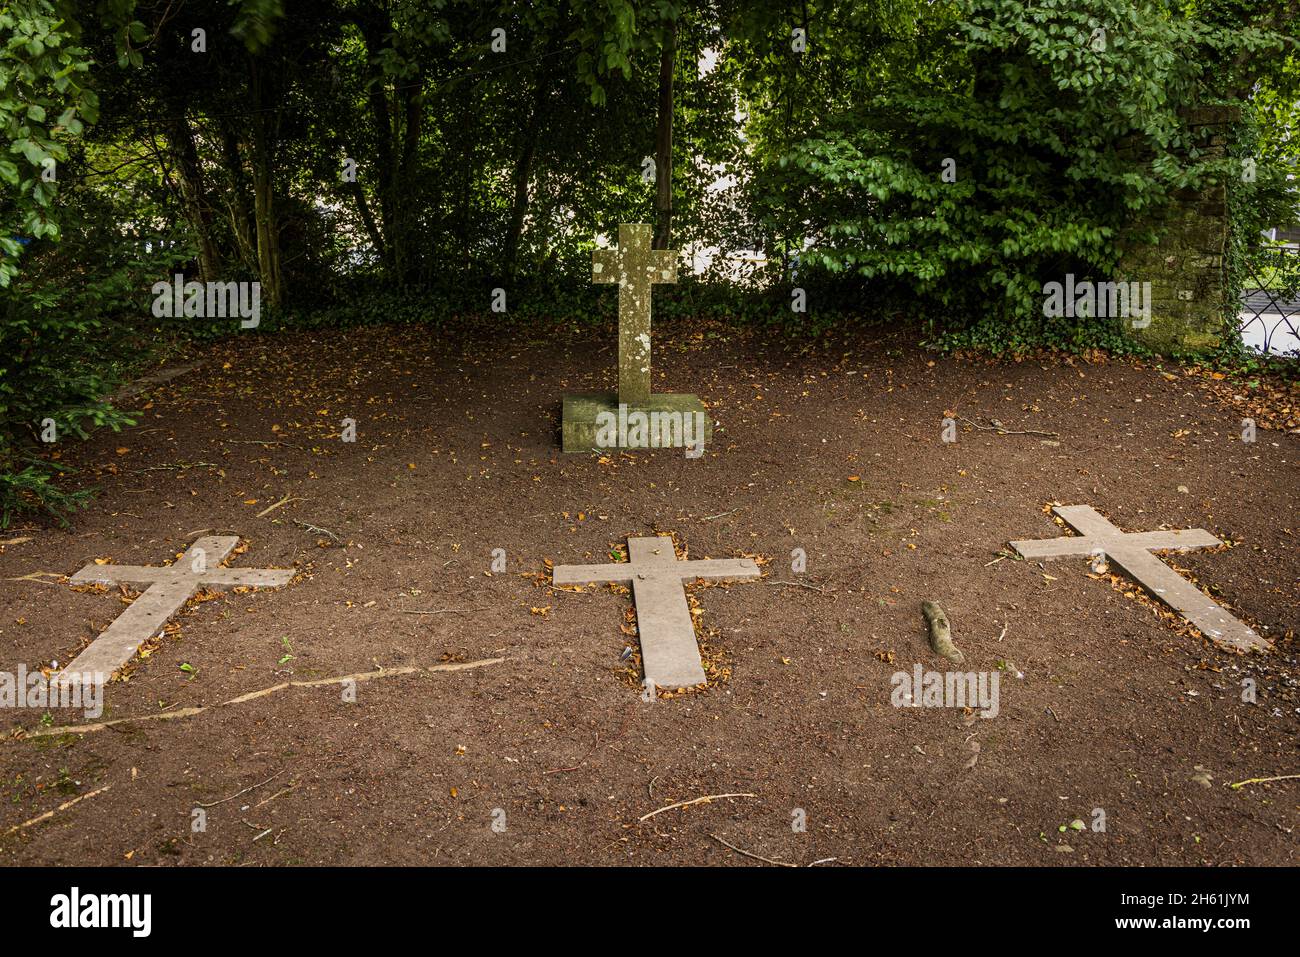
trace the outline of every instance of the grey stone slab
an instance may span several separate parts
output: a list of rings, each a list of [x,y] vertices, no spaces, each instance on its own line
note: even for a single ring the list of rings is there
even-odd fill
[[[658,688],[681,688],[702,684],[706,680],[683,584],[684,580],[701,578],[720,579],[758,578],[761,574],[755,562],[749,559],[678,560],[670,536],[628,538],[629,562],[579,566],[556,566],[553,570],[553,582],[558,585],[611,581],[631,583],[635,603],[645,677]]]
[[[79,655],[53,678],[54,682],[66,685],[92,681],[96,674],[107,680],[133,657],[144,642],[158,633],[167,620],[183,607],[194,591],[190,583],[177,581],[153,583]]]
[[[1204,547],[1214,547],[1223,543],[1215,537],[1201,528],[1128,534],[1084,535],[1063,537],[1055,539],[1016,542],[1012,543],[1023,557],[1034,559],[1093,555],[1099,552],[1109,554],[1117,547],[1143,548],[1151,550],[1188,550]]]
[[[112,576],[95,574],[95,570],[85,570],[88,574],[79,573],[70,580],[73,584],[94,583],[128,583],[183,582],[192,580],[194,576],[179,569],[179,562],[177,566],[162,568],[152,568],[148,566],[96,566],[110,568],[115,572]],[[202,584],[207,585],[269,587],[277,587],[285,583],[281,570],[213,568],[202,575]]]
[[[145,566],[89,565],[74,574],[70,580],[73,584],[92,583],[149,583],[191,576],[197,568],[216,570],[220,563],[227,558],[238,544],[238,536],[205,536],[197,539],[174,565],[161,567]]]
[[[1269,651],[1271,644],[1233,616],[1150,552],[1143,549],[1120,548],[1108,553],[1108,557],[1131,578],[1137,581],[1154,596],[1193,624],[1215,644],[1233,651]]]
[[[134,656],[142,644],[158,633],[164,623],[183,606],[196,591],[206,586],[278,587],[288,583],[294,575],[293,569],[232,569],[219,566],[239,543],[237,536],[208,536],[197,539],[173,565],[161,567],[139,566],[89,565],[70,577],[72,583],[149,584],[148,588],[77,657],[52,679],[60,684],[74,684],[101,675],[105,681]]]
[[[1114,564],[1154,596],[1194,625],[1218,646],[1234,652],[1271,650],[1271,644],[1243,623],[1233,617],[1153,554],[1153,550],[1186,550],[1223,544],[1214,535],[1202,529],[1190,529],[1126,534],[1089,505],[1055,506],[1054,511],[1081,535],[1042,540],[1011,541],[1012,548],[1025,559],[1044,559],[1062,557],[1101,556]]]
[[[1053,510],[1068,524],[1082,535],[1110,535],[1123,533],[1106,518],[1089,505],[1062,505],[1054,506]]]

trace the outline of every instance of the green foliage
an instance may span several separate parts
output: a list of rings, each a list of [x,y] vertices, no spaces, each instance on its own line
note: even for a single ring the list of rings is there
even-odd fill
[[[883,84],[846,69],[848,83],[860,86],[785,149],[766,149],[755,178],[756,201],[766,230],[795,248],[808,235],[814,240],[801,259],[832,273],[855,273],[868,281],[863,287],[944,316],[942,342],[1015,349],[1050,342],[1068,348],[1125,347],[1118,329],[1099,321],[1064,323],[1041,316],[1042,284],[1070,273],[1100,279],[1114,274],[1126,242],[1151,240],[1151,217],[1179,189],[1225,175],[1225,165],[1196,158],[1185,113],[1204,102],[1214,63],[1236,52],[1275,49],[1278,43],[1257,29],[1228,30],[1183,18],[1165,3],[1121,0],[971,0],[928,29],[931,82],[919,88],[914,74],[892,75]],[[851,56],[836,48],[827,57]],[[956,180],[944,181],[945,166]]]
[[[18,271],[17,261],[23,247],[18,238],[57,240],[60,232],[57,220],[50,215],[57,189],[58,165],[68,159],[67,143],[82,135],[86,123],[94,122],[97,112],[97,95],[84,84],[90,64],[84,49],[74,44],[75,30],[48,0],[18,0],[0,6],[0,126],[10,147],[0,154],[0,181],[8,185],[0,201],[0,286],[8,286]]]
[[[629,0],[579,0],[573,4],[578,25],[570,38],[580,44],[576,62],[578,76],[590,87],[590,103],[596,106],[607,106],[606,80],[616,78],[629,82],[635,76],[635,65],[657,54],[663,42],[666,27],[679,21],[683,15],[683,5],[664,0],[638,4]]]
[[[1117,324],[1042,316],[1042,283],[1064,277],[1110,279],[1128,245],[1154,239],[1161,212],[1186,188],[1226,180],[1234,216],[1229,268],[1238,283],[1260,228],[1296,220],[1296,194],[1286,175],[1298,157],[1300,82],[1286,0],[849,0],[680,2],[676,0],[318,0],[189,0],[182,4],[113,0],[19,0],[0,6],[0,118],[11,147],[0,150],[0,309],[0,468],[3,502],[72,506],[58,489],[58,462],[40,454],[35,424],[50,417],[68,435],[124,421],[102,398],[137,358],[180,337],[192,340],[234,332],[230,320],[152,318],[149,287],[181,270],[187,279],[261,282],[261,329],[387,322],[605,323],[616,300],[589,282],[592,244],[622,223],[655,219],[655,183],[643,177],[643,159],[656,151],[660,54],[673,47],[672,246],[717,253],[705,274],[656,292],[656,314],[773,326],[794,337],[883,318],[942,348],[1136,350]],[[1209,161],[1192,142],[1187,109],[1218,103],[1247,106],[1224,160]],[[492,289],[507,290],[507,316],[489,312]],[[1257,158],[1257,181],[1241,182],[1240,161]],[[808,312],[790,309],[794,285],[807,291]],[[207,51],[193,50],[194,29],[205,29]],[[57,163],[57,182],[42,178],[48,159]]]
[[[73,471],[55,459],[69,437],[85,438],[93,429],[133,424],[133,419],[106,399],[118,382],[168,337],[177,334],[184,320],[157,322],[150,313],[149,284],[193,256],[193,250],[174,231],[139,228],[124,231],[121,224],[131,216],[151,221],[159,195],[156,183],[146,180],[103,192],[82,188],[65,194],[60,213],[66,227],[63,242],[35,242],[18,278],[0,293],[0,509],[4,523],[18,509],[42,510],[61,520],[67,511],[88,499],[85,492],[65,493],[55,481]],[[74,154],[70,166],[76,168],[84,159]]]
[[[35,454],[43,440],[70,434],[85,438],[88,427],[108,426],[115,429],[134,422],[102,399],[112,386],[99,348],[102,322],[92,315],[67,316],[55,295],[14,284],[0,298],[4,321],[0,322],[0,525],[7,525],[12,514],[19,510],[42,509],[62,520],[65,512],[85,502],[87,492],[64,493],[54,482],[55,477],[70,470],[49,456]]]
[[[57,474],[71,471],[65,467],[45,459],[29,459],[19,463],[23,467],[18,471],[12,463],[0,472],[0,528],[7,528],[16,515],[28,512],[45,512],[65,526],[71,513],[88,505],[92,492],[86,489],[67,492],[55,483]]]
[[[231,28],[231,34],[243,41],[246,48],[255,52],[263,50],[270,45],[278,25],[284,15],[282,0],[230,0],[230,5],[238,7],[235,21]]]

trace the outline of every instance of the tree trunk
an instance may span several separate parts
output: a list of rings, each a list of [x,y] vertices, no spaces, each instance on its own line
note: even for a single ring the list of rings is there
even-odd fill
[[[514,174],[514,196],[510,221],[505,243],[501,268],[504,276],[510,278],[515,275],[518,251],[529,200],[529,184],[546,102],[545,98],[549,83],[549,77],[545,71],[539,69],[536,75],[532,112],[525,130],[522,151]]]
[[[394,260],[399,280],[405,284],[415,278],[412,252],[414,233],[411,223],[415,221],[415,209],[411,203],[403,200],[411,191],[407,187],[415,181],[418,165],[420,140],[423,127],[423,87],[425,71],[422,65],[417,71],[414,82],[403,93],[405,100],[403,112],[401,150],[399,163],[393,183],[394,196],[394,233],[400,244],[396,250]]]
[[[254,198],[256,229],[258,272],[263,292],[268,304],[274,307],[280,305],[282,298],[278,241],[278,229],[276,220],[271,170],[264,157],[254,160]]]
[[[347,185],[353,196],[358,212],[376,253],[379,257],[381,263],[386,261],[386,252],[384,240],[375,220],[360,182],[355,181]]]
[[[368,96],[376,132],[376,192],[380,216],[386,241],[384,247],[384,264],[392,279],[397,279],[395,258],[401,244],[394,227],[393,176],[392,125],[389,119],[389,104],[381,88],[377,83]]]
[[[191,129],[182,112],[167,123],[165,134],[170,142],[171,149],[177,160],[183,206],[196,236],[200,278],[204,283],[220,279],[221,259],[213,233],[211,208],[208,204],[203,182],[202,169]]]
[[[405,258],[404,245],[398,221],[401,204],[397,191],[397,163],[394,147],[397,134],[391,105],[385,90],[385,80],[381,67],[373,65],[367,100],[375,133],[375,193],[384,241],[380,247],[381,260],[390,280],[400,282]],[[366,49],[367,58],[371,64],[377,64],[384,48],[385,37],[391,29],[391,23],[377,7],[363,6],[358,8],[353,19],[361,33]]]
[[[257,260],[255,248],[255,229],[249,210],[249,187],[238,137],[229,119],[222,121],[221,129],[224,166],[230,178],[230,189],[227,203],[231,221],[231,229],[237,251],[243,266],[250,272],[257,272]]]
[[[657,249],[669,249],[671,234],[672,206],[672,188],[671,183],[672,157],[673,87],[676,45],[676,22],[668,26],[661,53],[658,95],[658,118],[656,136],[656,224],[652,246]]]
[[[264,299],[273,308],[282,304],[284,294],[278,240],[279,229],[274,198],[274,160],[278,137],[279,121],[275,93],[258,57],[251,60],[250,89],[252,102],[258,110],[250,124],[250,153],[253,185],[258,273]]]

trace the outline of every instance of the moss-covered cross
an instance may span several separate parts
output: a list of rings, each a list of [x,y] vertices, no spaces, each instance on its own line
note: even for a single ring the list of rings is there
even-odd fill
[[[593,252],[593,282],[619,284],[619,360],[618,401],[629,406],[642,405],[649,401],[651,386],[650,366],[651,362],[651,296],[653,283],[676,283],[678,251],[652,249],[652,227],[647,224],[620,224],[618,248],[598,249]]]

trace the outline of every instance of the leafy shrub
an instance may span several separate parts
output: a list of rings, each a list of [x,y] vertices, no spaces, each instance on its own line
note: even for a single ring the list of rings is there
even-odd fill
[[[1176,190],[1226,175],[1228,164],[1196,155],[1184,113],[1212,93],[1216,66],[1240,49],[1260,49],[1276,42],[1255,28],[1229,30],[1173,13],[1162,4],[1121,0],[973,0],[955,7],[948,28],[936,31],[927,83],[911,72],[862,80],[862,95],[831,109],[816,130],[762,164],[754,185],[770,233],[814,240],[801,258],[832,273],[853,273],[931,319],[942,343],[977,345],[999,351],[1039,346],[1132,348],[1109,321],[1055,320],[1041,315],[1041,286],[1068,273],[1100,279],[1113,275],[1126,241],[1154,239],[1146,226]]]

